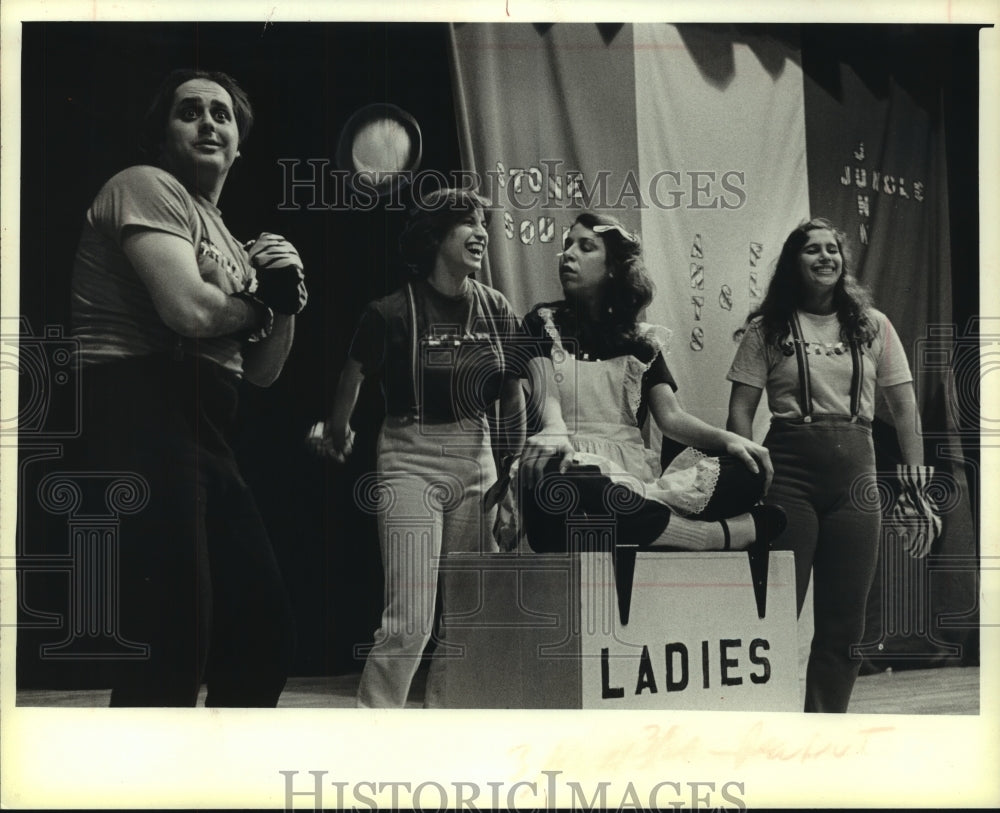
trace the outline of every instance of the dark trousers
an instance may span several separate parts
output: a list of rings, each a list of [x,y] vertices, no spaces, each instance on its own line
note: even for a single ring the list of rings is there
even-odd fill
[[[207,706],[263,707],[276,705],[291,664],[294,630],[290,604],[264,525],[253,498],[241,476],[226,437],[235,414],[238,380],[211,362],[187,358],[179,363],[159,356],[85,367],[84,445],[89,466],[96,472],[125,471],[138,473],[148,486],[148,503],[144,509],[122,517],[119,532],[119,610],[121,634],[128,640],[149,645],[149,657],[112,664],[112,706],[194,706],[203,678],[208,682]]]
[[[864,630],[866,601],[875,573],[880,535],[880,515],[874,495],[875,481],[875,460],[870,428],[860,423],[816,421],[810,425],[774,422],[764,442],[771,454],[775,475],[767,499],[786,510],[787,528],[772,544],[772,550],[791,550],[795,556],[797,607],[801,611],[812,572],[814,601],[814,632],[807,670],[805,712],[845,712],[861,662],[851,657],[850,648],[860,643]]]
[[[546,466],[541,483],[533,490],[524,489],[519,498],[529,545],[535,552],[563,552],[569,548],[568,525],[591,521],[603,524],[612,523],[616,542],[645,547],[656,541],[668,526],[673,512],[661,503],[643,498],[623,485],[615,483],[594,465],[571,466],[563,475],[558,472],[559,459],[555,457]],[[720,471],[715,490],[702,511],[687,518],[715,522],[749,512],[762,496],[765,477],[762,471],[754,475],[740,460],[723,454],[720,458]]]

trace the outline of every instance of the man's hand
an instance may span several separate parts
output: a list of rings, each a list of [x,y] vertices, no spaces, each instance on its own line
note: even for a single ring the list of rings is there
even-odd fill
[[[278,313],[295,316],[304,309],[308,299],[302,261],[295,247],[282,236],[264,232],[248,248],[248,259],[256,271],[257,287],[252,293],[255,297]]]

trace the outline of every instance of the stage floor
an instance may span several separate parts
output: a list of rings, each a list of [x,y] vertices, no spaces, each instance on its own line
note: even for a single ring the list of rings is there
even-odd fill
[[[849,713],[976,715],[980,711],[979,667],[949,667],[918,670],[890,671],[859,677],[852,696]],[[279,708],[350,708],[354,706],[354,697],[360,673],[335,676],[290,678],[279,702]],[[17,706],[64,707],[102,707],[107,705],[110,692],[99,690],[75,690],[24,689],[17,692]],[[421,708],[427,668],[421,668],[415,678],[408,707]],[[203,703],[204,691],[199,703]]]

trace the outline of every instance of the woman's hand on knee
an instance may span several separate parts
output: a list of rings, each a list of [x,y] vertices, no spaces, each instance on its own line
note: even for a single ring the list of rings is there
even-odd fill
[[[726,445],[726,452],[741,461],[751,471],[755,474],[763,472],[764,478],[763,494],[766,494],[770,487],[774,472],[769,452],[767,448],[744,437],[732,433],[732,436]]]
[[[527,487],[532,490],[542,478],[545,468],[554,457],[559,459],[559,470],[562,474],[568,469],[575,451],[567,436],[563,434],[554,434],[540,433],[527,439],[522,455],[520,467],[521,475]]]

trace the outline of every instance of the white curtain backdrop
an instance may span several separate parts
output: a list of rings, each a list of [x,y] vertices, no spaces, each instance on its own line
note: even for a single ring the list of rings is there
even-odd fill
[[[724,378],[736,348],[731,335],[761,300],[785,235],[809,214],[802,73],[798,51],[774,39],[734,40],[731,32],[661,24],[634,25],[636,123],[640,175],[658,189],[658,202],[643,209],[641,221],[647,264],[657,286],[657,294],[648,311],[648,320],[669,326],[675,333],[668,363],[679,385],[679,395],[688,411],[717,426],[725,425],[730,385]],[[767,416],[764,409],[759,412],[757,439],[761,439]]]
[[[802,72],[797,49],[772,38],[751,39],[732,30],[650,23],[601,28],[592,24],[520,25],[465,24],[452,26],[453,64],[464,167],[474,174],[497,206],[490,229],[489,267],[484,280],[504,292],[522,313],[537,302],[561,298],[555,264],[563,232],[581,209],[609,211],[643,236],[647,265],[658,291],[645,317],[674,332],[668,363],[679,384],[679,395],[689,411],[718,426],[724,425],[730,387],[724,378],[736,346],[731,336],[764,291],[782,239],[808,212]]]

